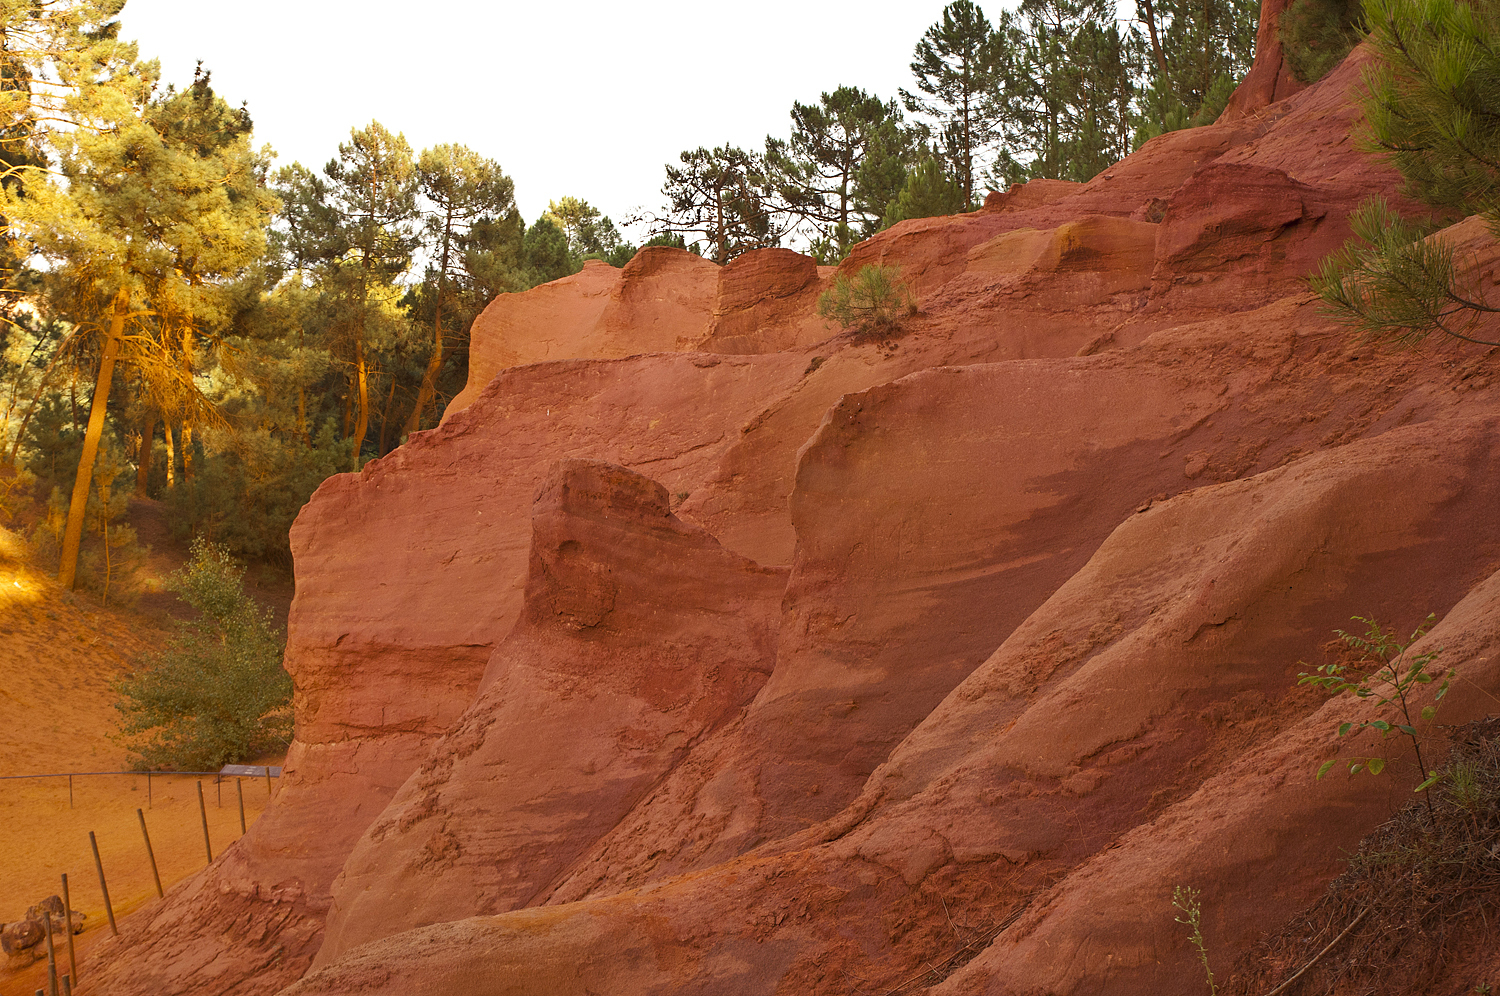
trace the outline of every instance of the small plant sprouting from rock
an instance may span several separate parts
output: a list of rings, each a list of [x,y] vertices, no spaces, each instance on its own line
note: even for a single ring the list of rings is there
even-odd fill
[[[1201,928],[1201,907],[1199,890],[1190,887],[1178,886],[1174,888],[1172,905],[1180,912],[1174,921],[1190,928],[1188,939],[1196,950],[1205,973],[1210,996],[1216,996],[1217,989],[1213,973],[1209,965],[1208,952]]]
[[[821,295],[818,301],[818,312],[821,317],[832,319],[845,329],[868,335],[889,335],[900,331],[902,322],[917,313],[916,302],[901,275],[900,267],[869,265],[861,268],[852,279],[842,273],[838,274],[832,287]]]
[[[1430,811],[1433,805],[1426,791],[1442,777],[1438,771],[1428,769],[1422,753],[1422,738],[1413,715],[1416,696],[1421,687],[1438,681],[1432,704],[1422,707],[1418,714],[1422,723],[1432,721],[1454,675],[1450,669],[1445,675],[1429,669],[1442,650],[1438,647],[1421,654],[1409,654],[1409,650],[1430,628],[1436,616],[1429,614],[1404,643],[1399,639],[1394,629],[1386,630],[1372,617],[1352,617],[1367,627],[1363,635],[1336,630],[1338,637],[1358,656],[1353,661],[1324,664],[1314,672],[1299,672],[1299,684],[1321,687],[1333,697],[1348,692],[1361,699],[1374,699],[1377,706],[1395,705],[1400,714],[1395,724],[1383,719],[1341,723],[1338,728],[1339,737],[1368,728],[1378,730],[1383,738],[1394,732],[1410,738],[1423,779],[1414,791],[1423,793]],[[1365,770],[1378,776],[1387,764],[1382,756],[1347,757],[1350,775]],[[1321,765],[1317,777],[1321,779],[1340,759],[1336,757]]]

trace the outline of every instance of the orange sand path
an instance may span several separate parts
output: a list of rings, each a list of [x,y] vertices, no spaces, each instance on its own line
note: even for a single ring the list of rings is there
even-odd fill
[[[139,653],[162,642],[167,632],[131,613],[102,607],[87,597],[65,595],[52,579],[25,565],[15,536],[0,527],[0,777],[71,771],[119,771],[127,767],[126,754],[110,737],[119,720],[109,686]],[[86,931],[75,939],[79,956],[109,929],[87,833],[95,832],[117,920],[157,898],[136,809],[143,810],[164,889],[206,865],[195,777],[152,775],[149,796],[146,775],[75,776],[70,808],[68,778],[0,779],[0,922],[22,918],[27,907],[61,890],[60,874],[68,873],[73,908],[87,914]],[[202,779],[212,847],[216,856],[242,833],[235,780],[218,783],[210,775]],[[0,996],[28,996],[45,983],[46,959],[27,969],[11,972],[0,959]],[[264,779],[243,779],[246,825],[261,814],[269,797]],[[66,971],[66,945],[58,944],[62,971]]]

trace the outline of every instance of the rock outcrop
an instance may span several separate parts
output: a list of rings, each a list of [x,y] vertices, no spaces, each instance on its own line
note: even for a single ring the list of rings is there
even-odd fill
[[[670,515],[668,494],[660,484],[611,464],[574,459],[561,461],[543,485],[533,507],[530,563],[523,618],[495,651],[476,700],[354,848],[337,883],[320,962],[332,961],[355,944],[463,915],[498,912],[538,904],[584,852],[628,814],[688,750],[749,701],[771,672],[785,570],[763,568],[722,548],[705,532]]]
[[[1303,277],[1349,234],[1348,215],[1371,192],[1405,208],[1398,177],[1349,141],[1362,50],[1315,87],[1285,85],[1268,2],[1258,65],[1217,125],[1163,135],[1084,185],[1041,180],[994,196],[974,214],[905,221],[856,247],[840,269],[899,265],[921,305],[899,334],[875,340],[827,327],[815,305],[834,272],[785,249],[749,253],[725,267],[662,248],[494,302],[475,328],[470,383],[437,429],[317,491],[292,532],[298,579],[286,662],[297,683],[298,730],[283,791],[250,833],[207,870],[125,924],[85,971],[89,993],[715,993],[1156,994],[1202,984],[1170,905],[1173,885],[1202,889],[1209,943],[1229,961],[1323,889],[1347,850],[1411,790],[1415,772],[1396,749],[1383,783],[1312,776],[1339,747],[1336,722],[1375,714],[1296,686],[1297,671],[1356,613],[1410,627],[1431,611],[1440,620],[1427,639],[1475,694],[1445,701],[1444,723],[1478,716],[1500,689],[1500,407],[1496,350],[1454,343],[1393,352],[1350,341],[1306,291]],[[1454,229],[1482,293],[1495,294],[1500,248],[1474,220]]]

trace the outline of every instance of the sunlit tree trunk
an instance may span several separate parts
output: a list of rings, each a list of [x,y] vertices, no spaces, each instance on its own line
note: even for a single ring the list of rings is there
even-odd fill
[[[138,496],[143,498],[148,497],[149,475],[157,413],[152,409],[148,408],[143,418],[137,455],[137,478],[135,491]]]
[[[84,525],[86,506],[92,481],[93,467],[102,434],[115,363],[129,305],[129,292],[122,289],[114,298],[110,316],[110,322],[96,382],[90,414],[72,496],[64,537],[58,577],[61,587],[70,590],[75,587],[77,564]]]
[[[367,367],[362,334],[355,342],[357,389],[357,413],[352,437],[353,441],[353,469],[358,470],[362,445],[368,428],[369,414],[368,383]]]
[[[166,448],[166,473],[168,490],[174,489],[176,485],[176,441],[170,419],[164,419],[163,426]]]
[[[382,421],[378,447],[378,453],[383,456],[388,452],[387,445],[392,416],[392,411],[397,383],[397,379],[394,369],[390,377],[390,385],[386,402],[382,411]]]
[[[184,417],[181,428],[181,445],[184,483],[194,479],[194,468],[191,425],[187,417]],[[192,362],[193,334],[191,329],[185,329],[183,333],[182,348],[182,362],[185,376],[190,384],[193,376]]]

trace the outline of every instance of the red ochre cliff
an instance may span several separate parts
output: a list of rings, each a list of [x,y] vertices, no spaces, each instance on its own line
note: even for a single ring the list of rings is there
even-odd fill
[[[1313,779],[1350,707],[1295,688],[1296,673],[1354,613],[1408,625],[1435,611],[1431,641],[1462,677],[1443,714],[1453,724],[1488,713],[1500,686],[1500,358],[1480,347],[1430,343],[1419,351],[1367,349],[1322,316],[1302,277],[1348,236],[1348,213],[1370,192],[1400,200],[1398,177],[1354,147],[1360,52],[1318,86],[1295,91],[1265,30],[1260,62],[1218,125],[1164,135],[1085,185],[1041,181],[995,196],[973,215],[907,221],[858,246],[841,268],[900,264],[922,304],[902,336],[875,342],[827,328],[814,308],[833,271],[785,249],[752,252],[723,267],[665,248],[495,301],[475,326],[470,383],[437,429],[318,491],[293,528],[297,576],[286,663],[296,682],[297,733],[285,787],[259,823],[211,867],[128,920],[85,968],[83,994],[800,994],[927,991],[937,994],[1160,994],[1200,989],[1201,969],[1170,904],[1174,885],[1200,888],[1210,951],[1227,966],[1321,893],[1349,850],[1411,791],[1409,765],[1384,780]],[[1493,296],[1500,250],[1473,219],[1460,228]]]

